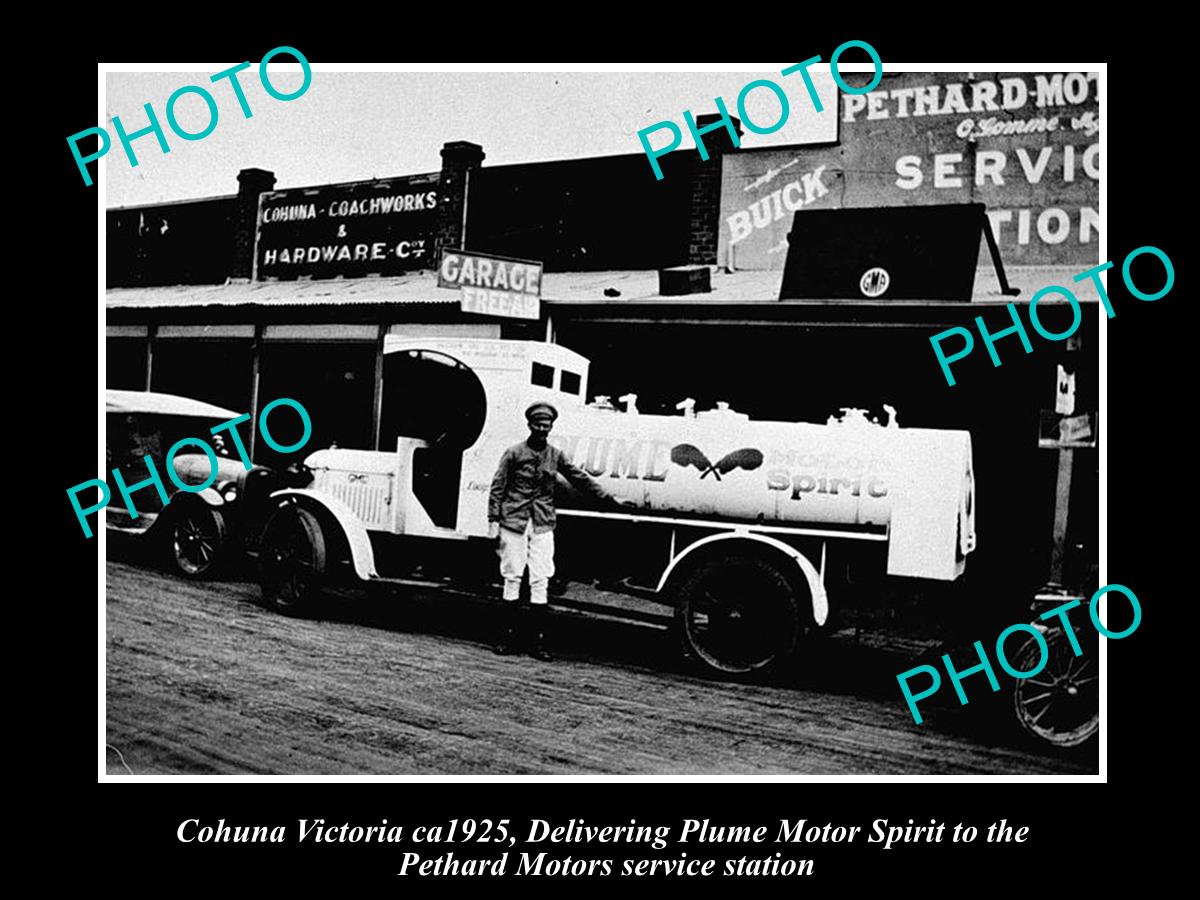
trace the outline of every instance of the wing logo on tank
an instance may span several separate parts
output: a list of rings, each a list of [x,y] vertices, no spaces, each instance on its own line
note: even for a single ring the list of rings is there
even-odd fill
[[[744,448],[730,452],[713,463],[703,451],[691,444],[677,444],[671,449],[670,458],[673,463],[684,468],[696,468],[700,473],[699,477],[703,479],[710,474],[714,475],[717,481],[723,480],[720,477],[738,469],[755,470],[763,464],[763,453],[756,448]]]

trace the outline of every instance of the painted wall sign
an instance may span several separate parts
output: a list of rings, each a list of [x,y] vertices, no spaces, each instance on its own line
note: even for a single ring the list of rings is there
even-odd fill
[[[840,96],[840,136],[838,146],[737,152],[724,155],[718,261],[742,269],[783,269],[793,213],[814,209],[984,202],[1005,265],[1093,264],[1098,257],[1099,201],[1099,117],[1096,73],[1059,73],[1039,74],[901,73],[884,77],[879,87],[867,94]]]
[[[396,275],[433,266],[432,250],[437,214],[439,174],[428,174],[315,188],[267,192],[260,196],[255,257],[255,278],[261,280]]]

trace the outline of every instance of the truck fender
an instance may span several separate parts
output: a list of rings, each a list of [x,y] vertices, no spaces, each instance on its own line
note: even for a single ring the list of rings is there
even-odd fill
[[[304,498],[303,503],[317,506],[328,514],[339,526],[349,548],[353,565],[358,577],[364,580],[369,580],[377,576],[372,548],[367,531],[361,521],[346,504],[336,498],[320,492],[306,489],[291,488],[273,492],[270,496],[274,499],[292,496]]]
[[[793,561],[805,578],[812,598],[812,613],[814,622],[819,626],[824,625],[828,617],[828,600],[821,575],[806,556],[784,542],[769,536],[745,531],[732,531],[708,536],[691,544],[673,558],[661,577],[657,587],[657,592],[662,592],[680,563],[691,554],[702,547],[726,540],[746,540],[760,543],[780,552]]]
[[[226,505],[225,499],[218,491],[210,487],[194,494],[212,507],[220,507]],[[179,498],[181,494],[177,494],[171,499],[175,500]]]
[[[198,492],[192,491],[177,491],[170,495],[170,500],[164,510],[175,504],[177,509],[189,503],[202,501],[212,507],[221,507],[226,505],[225,498],[215,489],[210,487]]]

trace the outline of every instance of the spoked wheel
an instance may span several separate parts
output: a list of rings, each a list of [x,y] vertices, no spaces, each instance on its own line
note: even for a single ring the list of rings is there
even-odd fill
[[[1099,727],[1099,668],[1096,655],[1085,652],[1080,656],[1075,656],[1069,640],[1062,630],[1054,629],[1045,635],[1049,651],[1047,664],[1040,673],[1017,681],[1013,690],[1013,701],[1018,722],[1027,734],[1060,748],[1071,748],[1083,744],[1097,732]],[[1020,671],[1032,670],[1041,658],[1037,643],[1032,641],[1022,647],[1013,666]]]
[[[220,510],[207,505],[196,503],[175,512],[172,519],[171,539],[174,558],[178,570],[184,575],[191,578],[201,578],[211,573],[221,558],[226,532],[225,519]]]
[[[263,606],[288,615],[301,615],[311,610],[319,596],[326,565],[326,550],[324,537],[318,520],[311,512],[294,505],[288,505],[277,511],[268,522],[264,530],[261,554],[261,589]]]
[[[766,561],[752,557],[728,556],[705,561],[688,575],[680,586],[682,639],[687,652],[713,672],[728,675],[763,673],[776,667],[793,653],[802,628],[793,587],[780,571]]]

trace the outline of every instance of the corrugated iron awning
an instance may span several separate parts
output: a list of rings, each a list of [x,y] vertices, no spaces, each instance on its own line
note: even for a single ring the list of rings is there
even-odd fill
[[[188,285],[138,288],[111,288],[106,291],[105,302],[107,308],[168,308],[210,306],[269,306],[294,305],[385,304],[459,304],[458,291],[437,287],[436,272],[421,272],[402,277],[243,282],[220,285]]]
[[[930,304],[943,305],[948,301],[891,300],[883,296],[872,301],[844,299],[779,301],[782,270],[737,271],[730,273],[714,266],[711,278],[712,292],[667,296],[659,294],[658,271],[627,271],[548,273],[543,276],[543,301],[553,305],[604,304],[618,307],[624,304],[699,305],[744,305],[767,304],[782,306],[849,305],[860,303],[871,305]],[[1081,302],[1099,302],[1099,297],[1090,278],[1079,284],[1072,279],[1088,267],[1069,268],[1062,266],[1006,266],[1009,284],[1020,291],[1016,296],[1003,294],[995,271],[989,262],[976,271],[972,302],[1028,302],[1037,291],[1050,285],[1067,286]],[[1066,301],[1059,295],[1046,295],[1048,306]]]
[[[413,304],[459,305],[459,292],[437,286],[436,272],[426,271],[403,277],[285,281],[136,288],[114,288],[106,291],[106,307],[139,309],[217,306],[311,306]],[[547,305],[603,304],[618,307],[626,304],[777,305],[852,305],[860,300],[778,300],[782,271],[740,271],[729,273],[714,267],[711,292],[667,297],[660,295],[657,270],[548,273],[543,276],[542,299]],[[1099,297],[1090,278],[1078,284],[1072,279],[1087,267],[1015,266],[1007,268],[1009,283],[1021,291],[1015,297],[1002,294],[995,271],[988,265],[977,270],[972,301],[982,303],[1028,302],[1037,291],[1051,284],[1069,288],[1081,302],[1099,302]],[[872,305],[921,304],[925,301],[891,301],[883,297],[868,302]],[[1065,302],[1061,296],[1047,295],[1048,305]]]

